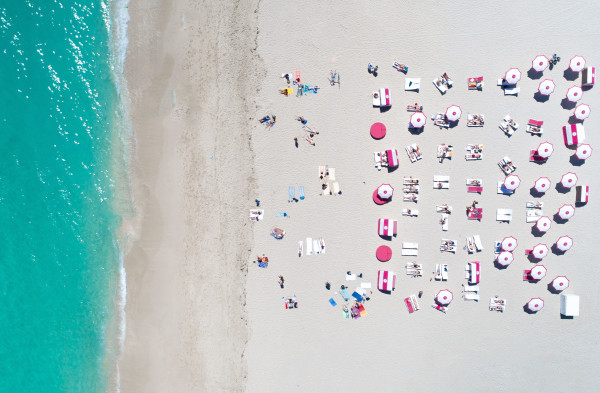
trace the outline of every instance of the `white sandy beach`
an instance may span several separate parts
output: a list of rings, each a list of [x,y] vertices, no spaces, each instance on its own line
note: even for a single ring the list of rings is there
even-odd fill
[[[594,329],[600,318],[593,295],[599,270],[590,257],[594,249],[598,157],[594,155],[579,167],[568,161],[573,152],[563,145],[562,129],[573,112],[560,106],[567,89],[579,81],[567,81],[563,75],[571,56],[583,55],[590,66],[598,65],[598,6],[582,2],[510,2],[503,4],[418,2],[399,5],[395,2],[327,4],[317,3],[242,2],[236,7],[218,3],[197,4],[183,0],[163,2],[135,0],[131,3],[130,45],[127,70],[139,167],[134,179],[140,223],[133,249],[127,256],[127,337],[120,365],[122,392],[246,391],[251,392],[366,391],[389,392],[472,391],[496,392],[537,391],[597,391],[595,372],[600,360]],[[553,186],[570,170],[591,188],[591,201],[564,224],[555,223],[547,234],[535,238],[525,220],[525,201],[543,200],[545,213],[552,217],[561,205],[575,202],[575,190],[560,194]],[[549,254],[542,262],[549,270],[546,278],[535,284],[522,281],[522,270],[532,268],[523,251],[541,242],[550,246],[562,234],[575,238],[575,246],[564,255]],[[373,294],[365,304],[368,315],[357,320],[342,318],[340,285],[358,286],[360,282],[372,282]],[[550,293],[546,285],[559,274],[572,280],[567,292],[581,296],[581,316],[571,320],[559,317],[559,295]],[[505,178],[496,163],[507,154],[514,161],[522,184],[513,196],[496,195],[496,182]],[[466,262],[481,261],[480,302],[467,302],[460,298]],[[279,75],[301,69],[303,82],[322,87],[316,95],[284,97],[277,92],[286,85]],[[493,243],[510,234],[519,240],[515,261],[504,271],[494,267]],[[432,125],[430,117],[454,103],[464,112],[457,127],[443,131]],[[597,86],[582,95],[593,111],[585,123],[588,144],[598,146],[596,108],[600,108]],[[513,66],[522,70],[519,97],[505,97],[494,82]],[[319,165],[334,167],[343,195],[320,196]],[[372,152],[398,148],[401,164],[394,172],[374,169]],[[562,57],[557,66],[535,81],[526,75],[536,54]],[[409,133],[407,104],[422,104],[429,121],[421,135]],[[297,241],[322,236],[327,242],[327,254],[297,257]],[[422,182],[418,204],[401,202],[402,177],[419,177]],[[292,138],[303,135],[295,116],[302,115],[320,132],[313,147],[301,140],[297,149]],[[394,293],[387,295],[376,290],[377,270],[392,270],[399,275]],[[408,77],[422,77],[420,93],[404,92],[404,75],[390,67],[394,58],[409,66]],[[543,166],[528,162],[529,151],[545,140],[554,144],[555,152]],[[391,88],[393,108],[383,113],[371,106],[371,92],[382,87]],[[377,218],[399,219],[398,236],[389,242],[377,236]],[[385,206],[375,206],[370,195],[382,183],[391,183],[398,194]],[[446,315],[431,308],[434,295],[446,287],[455,295]],[[557,89],[546,103],[533,100],[540,81],[547,78],[555,81]],[[544,197],[534,198],[528,190],[539,176],[548,176],[554,184]],[[453,206],[448,232],[442,232],[434,205],[444,203]],[[463,146],[470,143],[484,144],[483,161],[465,162]],[[485,212],[481,222],[467,220],[463,207],[476,198]],[[501,132],[497,123],[508,113],[521,125],[510,139]],[[485,251],[470,256],[464,248],[466,235],[480,234]],[[430,81],[447,71],[455,85],[443,97]],[[402,299],[423,290],[420,310],[410,316]],[[449,282],[430,281],[436,262],[449,264]],[[439,163],[435,154],[440,143],[454,145],[454,159]],[[523,307],[531,297],[542,297],[546,307],[535,315],[524,312]],[[387,125],[387,137],[377,141],[369,136],[369,125],[379,121]],[[529,118],[545,121],[542,138],[524,132]],[[489,298],[497,295],[507,299],[507,311],[502,313],[488,311]],[[306,200],[288,204],[289,185],[306,187]],[[411,164],[403,147],[418,142],[425,157]],[[395,252],[389,263],[377,262],[374,250],[385,243]],[[465,178],[483,178],[483,194],[467,194]],[[485,114],[484,128],[466,128],[467,112]],[[402,241],[419,243],[419,257],[400,257]],[[425,265],[422,279],[404,275],[406,261]],[[515,216],[510,224],[495,222],[496,208],[512,208]],[[247,216],[257,197],[266,219],[252,224]],[[441,238],[458,239],[457,254],[439,253]],[[450,175],[450,190],[432,190],[433,175]],[[485,86],[481,92],[467,90],[467,77],[484,76]],[[281,297],[296,294],[300,308],[285,311]],[[278,123],[267,131],[256,119],[275,113]],[[262,253],[270,257],[268,269],[259,269],[251,260]],[[328,85],[329,70],[341,72],[341,87]],[[275,225],[286,230],[285,239],[277,241],[268,234]],[[419,218],[402,217],[402,208],[419,209]],[[363,280],[346,282],[346,271],[363,274]],[[377,78],[367,72],[368,62],[379,65]],[[284,290],[276,282],[280,274],[286,278]],[[339,303],[334,309],[327,301],[331,296]],[[290,217],[275,217],[276,212],[287,212]]]

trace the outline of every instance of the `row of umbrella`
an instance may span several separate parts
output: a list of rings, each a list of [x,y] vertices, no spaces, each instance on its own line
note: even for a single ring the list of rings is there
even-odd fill
[[[447,289],[444,289],[439,291],[435,298],[436,302],[442,306],[446,306],[450,304],[453,299],[453,293]],[[567,277],[563,276],[557,276],[552,282],[552,287],[557,291],[561,291],[569,287],[569,281]],[[532,298],[527,304],[526,306],[530,311],[535,312],[540,311],[544,306],[544,301],[540,298]],[[540,267],[545,269],[542,265]]]
[[[532,62],[532,68],[537,72],[543,72],[549,66],[550,60],[546,56],[542,55],[537,55]],[[576,55],[570,60],[569,67],[573,72],[577,73],[583,70],[586,64],[586,60],[582,56]]]
[[[576,174],[571,172],[568,172],[562,176],[560,183],[563,187],[569,189],[573,187],[577,184],[578,178]],[[520,186],[521,180],[519,176],[514,174],[511,174],[505,178],[504,187],[508,190],[514,191]],[[539,193],[544,193],[550,189],[552,182],[546,177],[540,177],[534,184],[534,189]],[[590,151],[591,154],[591,148]]]
[[[512,236],[509,236],[504,238],[500,244],[501,252],[511,252],[515,250],[518,244],[518,242],[516,238]],[[570,237],[565,235],[558,238],[555,244],[558,250],[565,252],[569,250],[573,245],[573,239]],[[544,244],[539,244],[533,248],[532,252],[536,258],[541,259],[548,254],[548,247]]]

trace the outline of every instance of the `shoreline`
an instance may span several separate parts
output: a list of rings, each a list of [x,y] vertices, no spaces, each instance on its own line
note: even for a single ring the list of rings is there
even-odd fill
[[[134,143],[130,165],[136,216],[122,225],[130,236],[132,245],[125,249],[124,263],[127,276],[126,333],[125,344],[118,362],[121,390],[129,392],[198,391],[245,391],[246,367],[243,356],[248,335],[245,310],[246,265],[252,246],[252,232],[247,230],[246,207],[254,198],[251,194],[255,186],[249,120],[255,111],[257,55],[247,56],[255,47],[257,2],[236,5],[216,4],[209,9],[181,0],[172,0],[156,5],[134,0],[129,3],[129,43],[124,73],[129,92],[130,114]],[[225,97],[214,98],[214,91],[225,92]],[[247,32],[241,40],[236,33],[241,30]]]

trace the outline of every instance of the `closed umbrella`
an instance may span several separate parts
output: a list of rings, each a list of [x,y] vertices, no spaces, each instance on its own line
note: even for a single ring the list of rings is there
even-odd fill
[[[561,291],[569,287],[569,280],[564,276],[557,276],[552,282],[552,287],[557,291]]]
[[[565,188],[571,188],[576,185],[578,179],[575,173],[569,172],[562,176],[561,183]]]
[[[451,106],[447,108],[445,115],[448,120],[452,122],[457,121],[460,119],[462,112],[460,107],[456,105],[451,105]]]
[[[538,55],[532,62],[532,67],[535,71],[540,72],[544,71],[549,65],[549,60],[546,56],[542,55]]]
[[[513,251],[517,246],[517,239],[512,236],[511,236],[504,238],[502,242],[501,243],[501,247],[503,251]]]
[[[500,265],[504,266],[508,266],[514,260],[514,256],[512,252],[506,251],[502,251],[497,257],[497,261]]]
[[[573,240],[571,237],[567,236],[562,236],[555,242],[556,246],[559,250],[564,252],[569,250],[573,245]]]
[[[536,312],[542,309],[544,305],[544,301],[540,298],[533,298],[527,303],[527,307],[530,311],[535,312]]]
[[[588,144],[581,144],[577,149],[575,154],[578,159],[583,160],[584,160],[590,157],[592,153],[592,149],[590,145]]]
[[[546,232],[550,229],[551,225],[551,221],[549,217],[545,216],[542,216],[536,223],[536,228],[541,232]]]
[[[506,189],[513,191],[517,189],[520,184],[520,178],[516,175],[510,175],[505,178],[504,185]]]
[[[412,128],[419,128],[423,127],[426,123],[426,116],[421,112],[414,112],[410,119],[410,124]]]
[[[585,66],[586,62],[584,58],[582,56],[576,55],[570,60],[570,64],[569,68],[574,72],[579,72],[583,70]]]
[[[393,193],[394,190],[392,186],[388,184],[382,184],[377,190],[377,195],[382,199],[389,199],[392,197]]]
[[[551,80],[547,79],[539,83],[539,85],[538,90],[540,94],[548,96],[554,92],[555,88],[555,83]]]
[[[552,155],[553,151],[553,146],[551,143],[547,142],[543,142],[538,146],[537,153],[538,156],[544,158],[548,158]]]
[[[566,96],[567,99],[571,102],[576,102],[580,100],[582,96],[583,92],[580,86],[572,86],[572,87],[568,89]]]
[[[575,209],[573,206],[569,204],[564,204],[558,211],[558,215],[561,219],[566,220],[570,219],[574,215],[575,211]]]
[[[541,193],[545,193],[549,188],[550,190],[551,182],[549,179],[545,177],[540,177],[534,184],[534,188],[537,192]]]
[[[518,68],[511,68],[506,72],[505,76],[505,80],[507,84],[513,85],[517,83],[519,81],[521,77],[521,73]]]
[[[544,244],[537,244],[532,250],[532,254],[535,258],[539,259],[543,259],[544,257],[548,255],[549,251],[548,247]]]
[[[540,280],[545,277],[547,270],[544,265],[537,265],[532,268],[530,273],[534,280]]]
[[[436,296],[436,300],[439,304],[444,305],[449,305],[453,298],[453,293],[446,289],[443,290],[440,290]]]
[[[585,104],[580,104],[575,108],[574,112],[574,116],[579,120],[585,120],[590,114],[590,110],[591,112],[589,105]]]

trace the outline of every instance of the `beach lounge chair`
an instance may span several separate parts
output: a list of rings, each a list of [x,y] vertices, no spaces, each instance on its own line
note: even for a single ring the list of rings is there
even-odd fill
[[[527,223],[536,222],[543,216],[543,210],[539,209],[527,209],[526,216],[526,221]]]
[[[543,134],[543,130],[542,125],[543,127],[543,121],[538,121],[534,119],[529,119],[527,127],[526,132],[531,133],[531,134],[540,136]]]
[[[473,77],[468,79],[468,90],[482,90],[484,85],[483,79],[482,75],[481,77]]]
[[[424,107],[420,105],[418,105],[418,103],[413,104],[415,105],[407,105],[407,111],[412,112],[422,112]]]
[[[370,289],[372,287],[371,282],[361,282],[361,285],[360,283],[361,288],[366,289]]]
[[[446,213],[451,214],[452,210],[452,208],[451,206],[443,205],[436,205],[436,212],[441,213]]]
[[[502,312],[505,310],[506,304],[507,303],[506,299],[498,298],[491,298],[489,307],[490,311],[498,311]]]
[[[331,181],[335,181],[336,179],[336,172],[335,168],[329,168],[327,169],[328,179]]]
[[[422,270],[422,264],[418,264],[415,262],[408,262],[407,261],[406,266],[407,269]]]
[[[302,257],[304,250],[304,243],[303,241],[299,241],[298,244],[298,256],[301,257]]]
[[[438,157],[440,163],[442,163],[445,157],[446,158],[451,159],[453,154],[452,152],[453,148],[452,146],[448,146],[445,144],[440,144],[442,145],[438,145],[437,157]]]
[[[258,209],[250,209],[249,212],[249,219],[252,221],[259,221],[263,219],[264,217],[264,210]]]
[[[433,124],[441,128],[449,128],[449,122],[448,122],[444,113],[437,113],[432,116]]]
[[[304,186],[298,186],[299,195],[299,199],[302,200],[306,199],[305,198],[305,193]]]
[[[480,299],[480,295],[476,293],[472,293],[466,292],[468,293],[464,293],[463,296],[464,300],[470,300],[479,301]]]
[[[542,209],[543,207],[543,202],[531,201],[527,201],[526,204],[526,208],[531,208]]]
[[[450,177],[448,176],[440,175],[436,175],[433,177],[433,181],[436,182],[448,182],[450,181]]]
[[[313,253],[313,239],[311,238],[306,238],[306,255],[312,255]]]
[[[473,237],[466,236],[466,247],[469,254],[474,253],[475,251],[475,247]]]
[[[440,221],[442,225],[442,230],[444,231],[448,231],[449,223],[449,215],[445,213],[443,213]]]
[[[449,183],[447,182],[439,182],[434,181],[433,184],[433,188],[436,189],[449,189]]]
[[[467,178],[466,181],[466,185],[468,186],[472,186],[476,187],[478,186],[482,186],[482,179],[471,178]]]
[[[405,91],[419,91],[420,87],[421,78],[405,78]]]
[[[326,246],[325,242],[323,238],[319,238],[318,241],[319,246],[320,250],[320,253],[326,253]]]
[[[448,279],[448,264],[443,264],[442,263],[441,268],[442,281],[447,281]]]
[[[402,248],[405,249],[418,249],[418,243],[404,242],[402,244]]]
[[[484,145],[480,144],[469,144],[465,146],[465,150],[469,151],[471,153],[481,153],[484,147]]]
[[[340,195],[340,190],[339,183],[336,181],[335,180],[332,184],[331,190],[333,195]]]
[[[419,310],[420,308],[417,297],[417,296],[413,294],[406,298],[405,299],[405,304],[406,304],[409,311],[409,313],[413,313],[415,311]]]
[[[418,250],[414,249],[407,249],[403,248],[401,251],[401,255],[404,256],[418,256]]]
[[[383,157],[382,152],[374,152],[374,159],[375,167],[379,170],[383,169],[381,168],[388,165],[385,163]]]
[[[294,75],[294,82],[300,84],[302,80],[301,77],[301,71],[299,70],[295,70]]]
[[[437,78],[433,80],[433,83],[440,92],[442,95],[446,93],[447,89],[442,80],[442,78]]]
[[[474,293],[479,292],[479,286],[477,285],[468,285],[462,284],[464,293],[465,292],[470,292]]]
[[[517,168],[516,167],[512,162],[510,158],[506,156],[497,163],[499,167],[506,176],[510,174],[515,172]]]
[[[408,66],[399,63],[395,61],[393,63],[393,68],[400,72],[406,73],[408,70]]]
[[[418,145],[416,144],[412,144],[408,146],[407,145],[405,149],[409,157],[410,161],[414,163],[422,158],[422,153],[421,153]]]
[[[470,127],[483,127],[484,125],[484,115],[482,114],[470,114],[470,112],[467,116],[467,126]]]
[[[408,202],[418,202],[418,194],[404,194],[403,197],[403,201]]]
[[[405,209],[407,208],[403,209],[402,215],[405,216],[414,217],[418,217],[419,213],[419,211],[415,209]]]
[[[510,222],[512,219],[512,209],[506,209],[498,208],[497,211],[497,221],[504,222]]]
[[[442,82],[450,88],[453,86],[454,82],[448,75],[445,71],[441,76]]]
[[[417,178],[408,177],[404,177],[403,184],[404,185],[419,185],[419,179]]]
[[[407,268],[406,271],[406,275],[408,275],[414,277],[422,277],[422,269],[417,269]]]
[[[504,88],[504,95],[511,95],[518,96],[518,95],[520,91],[520,87],[514,86],[516,87],[508,87]]]
[[[435,268],[434,279],[438,281],[441,281],[442,279],[442,265],[440,264],[436,264]]]
[[[479,235],[474,235],[473,238],[475,245],[477,251],[480,252],[484,249],[483,248],[481,240]]]
[[[288,191],[289,197],[288,202],[293,202],[291,201],[295,200],[295,186],[289,186],[289,190]]]
[[[465,159],[468,160],[481,160],[482,158],[482,153],[466,153],[465,155]]]
[[[319,245],[319,243],[317,239],[313,239],[313,252],[316,254],[321,254],[321,249]]]
[[[514,194],[515,191],[514,190],[510,190],[505,187],[503,181],[498,181],[497,186],[497,194],[510,195]]]
[[[419,186],[408,186],[403,188],[403,192],[406,194],[418,194],[419,192]]]
[[[441,239],[440,251],[443,251],[455,253],[457,249],[457,240],[447,239]]]

